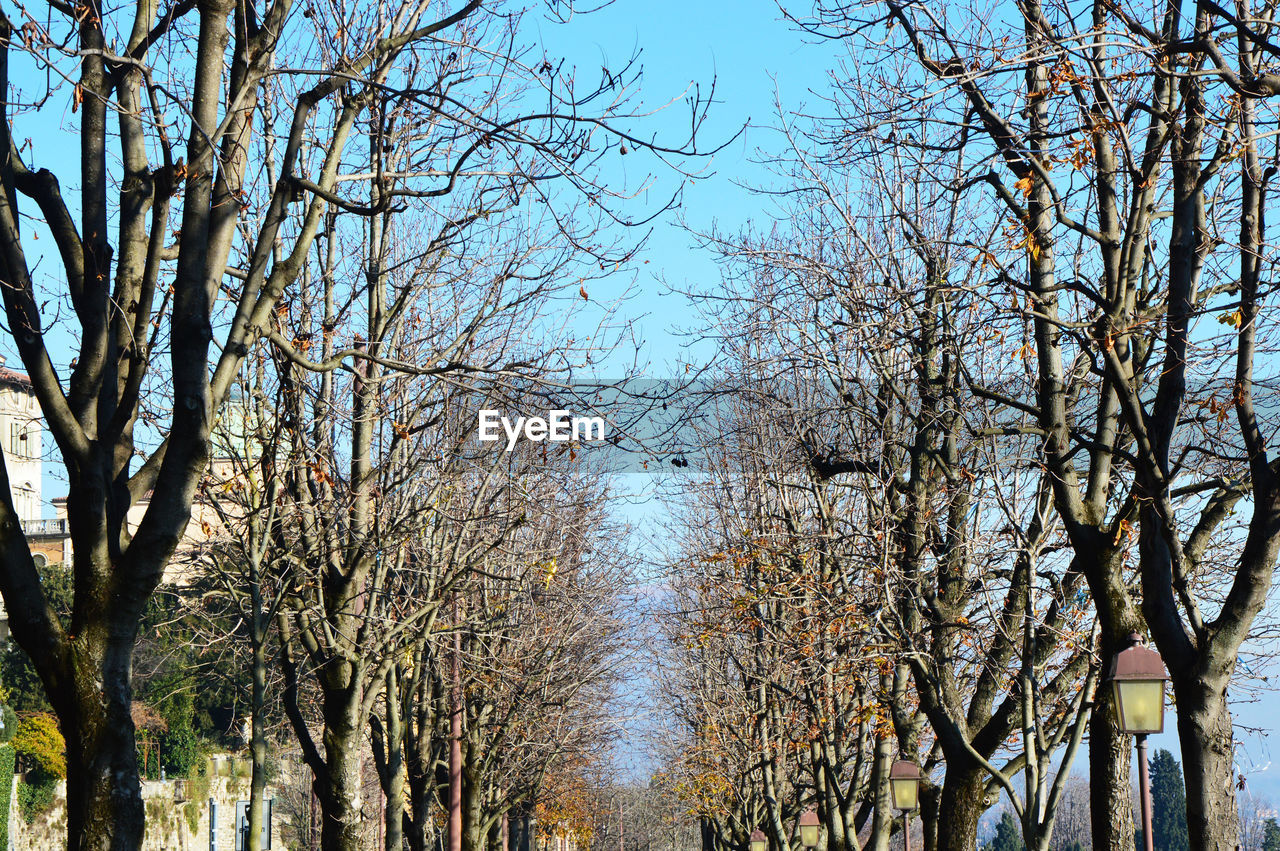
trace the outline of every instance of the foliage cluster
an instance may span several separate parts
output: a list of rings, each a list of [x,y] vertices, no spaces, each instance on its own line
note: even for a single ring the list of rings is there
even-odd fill
[[[1169,751],[1161,749],[1157,751],[1151,762],[1152,824],[1154,846],[1165,851],[1189,851],[1189,837],[1186,814],[1186,803],[1183,777],[1180,765]]]
[[[27,824],[32,824],[40,814],[48,811],[54,803],[56,784],[55,780],[42,782],[23,782],[18,784],[18,798],[19,812]]]
[[[987,847],[987,851],[1024,851],[1025,847],[1021,835],[1021,829],[1017,820],[1012,813],[1006,810],[997,825],[996,835]]]
[[[1262,851],[1280,851],[1280,821],[1273,817],[1265,821]]]
[[[0,745],[0,825],[8,825],[11,797],[14,779],[15,753],[12,747],[7,745]],[[8,851],[8,830],[0,830],[0,851]]]
[[[43,784],[65,778],[67,772],[65,742],[55,717],[47,713],[32,713],[21,718],[15,735],[12,740],[12,745],[18,756],[21,764],[28,772],[33,784]]]

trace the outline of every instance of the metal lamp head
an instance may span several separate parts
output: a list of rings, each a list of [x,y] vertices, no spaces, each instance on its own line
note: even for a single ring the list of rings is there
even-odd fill
[[[800,814],[799,827],[801,843],[805,848],[815,848],[819,845],[820,827],[820,822],[815,810],[809,809]]]
[[[767,837],[761,830],[757,828],[751,834],[749,840],[749,851],[767,851],[768,846]]]
[[[919,767],[910,760],[900,759],[893,764],[889,776],[892,804],[895,809],[906,811],[918,809],[919,789],[921,774]]]
[[[1141,636],[1136,632],[1131,634],[1132,646],[1116,654],[1112,661],[1108,678],[1111,682],[1120,726],[1127,734],[1146,734],[1163,732],[1165,685],[1169,677],[1162,659],[1157,652],[1143,645]]]

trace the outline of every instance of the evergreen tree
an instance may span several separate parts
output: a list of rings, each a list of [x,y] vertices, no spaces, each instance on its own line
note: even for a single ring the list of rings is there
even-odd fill
[[[1006,810],[997,826],[996,834],[992,842],[988,847],[989,851],[1025,851],[1025,846],[1022,837],[1019,823],[1012,813]]]
[[[1154,846],[1162,851],[1188,851],[1189,844],[1184,784],[1180,765],[1168,750],[1158,750],[1151,763],[1152,809],[1152,827]]]
[[[1264,826],[1264,833],[1262,851],[1280,851],[1280,822],[1275,818],[1268,818]]]

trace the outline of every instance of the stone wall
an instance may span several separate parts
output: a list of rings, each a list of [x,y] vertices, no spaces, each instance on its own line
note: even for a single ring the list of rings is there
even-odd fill
[[[142,851],[210,851],[210,797],[217,802],[217,851],[235,851],[235,802],[249,799],[248,761],[219,756],[212,759],[204,774],[190,780],[144,781],[142,791],[145,804],[147,825]],[[65,785],[65,781],[58,783],[53,806],[29,826],[19,813],[16,781],[11,794],[8,830],[10,851],[54,851],[66,848],[66,818]],[[282,851],[281,832],[281,814],[278,807],[272,825],[272,850]],[[267,798],[273,797],[273,789],[268,785]]]

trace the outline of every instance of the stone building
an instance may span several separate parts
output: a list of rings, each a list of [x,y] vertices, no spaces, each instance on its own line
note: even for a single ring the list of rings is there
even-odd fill
[[[41,491],[41,446],[42,436],[41,411],[30,380],[26,374],[5,368],[5,359],[0,355],[0,448],[3,452],[14,506],[20,521],[24,524],[41,519],[42,512]]]
[[[28,375],[4,367],[5,358],[0,355],[0,444],[10,479],[14,504],[37,566],[71,562],[72,553],[66,496],[58,496],[49,501],[54,517],[44,517],[42,495],[42,413]],[[214,456],[209,473],[213,482],[228,482],[238,473],[229,458],[244,458],[249,446],[249,416],[247,404],[237,395],[230,400],[219,414],[213,437]],[[198,494],[192,507],[192,518],[179,550],[186,551],[206,540],[211,530],[219,525],[218,513]],[[129,509],[126,521],[131,532],[137,528],[150,503],[151,495],[148,491]],[[191,564],[176,558],[166,570],[164,582],[183,582]],[[0,601],[0,641],[8,637],[7,616]]]
[[[0,355],[0,451],[3,455],[8,476],[13,505],[25,534],[32,535],[33,555],[39,563],[62,560],[64,551],[63,536],[45,534],[54,530],[42,528],[41,444],[42,440],[41,410],[36,398],[32,383],[26,374],[7,368],[4,357]],[[8,638],[8,615],[0,601],[0,641]]]

